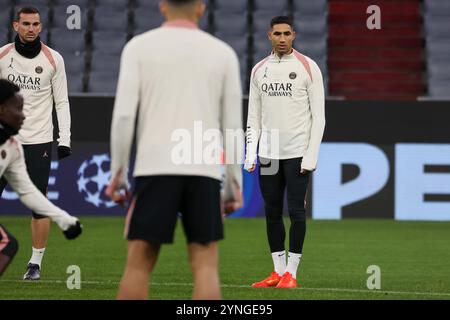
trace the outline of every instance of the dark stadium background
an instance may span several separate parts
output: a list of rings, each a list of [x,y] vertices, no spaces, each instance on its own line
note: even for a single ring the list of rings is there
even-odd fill
[[[209,0],[207,13],[200,23],[202,29],[228,42],[237,52],[240,60],[243,91],[247,94],[249,74],[252,66],[271,50],[265,34],[271,17],[278,14],[287,14],[293,16],[298,34],[296,48],[316,60],[323,73],[327,92],[326,113],[327,121],[323,149],[330,143],[342,144],[342,153],[348,144],[361,143],[374,146],[384,153],[389,163],[388,179],[384,185],[367,196],[342,206],[339,217],[369,217],[396,218],[396,184],[421,184],[425,181],[395,181],[395,148],[399,143],[432,145],[435,152],[446,152],[450,145],[450,130],[447,122],[450,117],[450,39],[448,31],[450,27],[450,6],[448,2],[432,0],[358,1],[345,0],[317,1],[286,0],[278,1],[248,0]],[[72,1],[62,0],[16,1],[2,0],[0,33],[2,44],[12,40],[13,33],[9,25],[15,10],[22,5],[31,4],[41,9],[44,28],[41,39],[64,55],[69,83],[72,121],[73,156],[59,164],[55,162],[49,190],[57,204],[78,215],[116,215],[122,212],[118,207],[107,208],[105,197],[97,205],[85,200],[88,195],[79,188],[80,166],[97,154],[109,154],[109,132],[121,49],[128,39],[146,30],[159,26],[163,19],[158,12],[158,1],[152,0],[94,0]],[[422,201],[426,210],[417,215],[411,215],[411,220],[450,220],[450,153],[443,162],[433,166],[431,173],[439,175],[440,190],[423,195]],[[245,174],[246,188],[245,193],[246,207],[233,216],[263,216],[261,197],[255,175]],[[321,195],[317,201],[325,203],[333,196],[314,189],[314,176],[308,197],[308,215],[317,218],[327,218],[324,205],[317,209],[314,205],[315,194]],[[341,163],[341,185],[357,180],[361,172],[358,163]],[[366,23],[371,15],[366,9],[373,4],[379,5],[381,16],[381,29],[368,30]],[[81,30],[68,30],[65,24],[68,17],[78,11],[66,11],[71,4],[76,4],[81,11]],[[27,213],[17,200],[3,200],[0,214],[22,214]],[[319,169],[331,160],[319,158]],[[247,99],[244,103],[244,122],[246,118]],[[109,163],[103,163],[106,171]],[[89,185],[91,191],[97,186]]]

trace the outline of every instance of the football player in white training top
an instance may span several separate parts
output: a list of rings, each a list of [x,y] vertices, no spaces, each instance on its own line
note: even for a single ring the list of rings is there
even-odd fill
[[[70,155],[70,115],[65,68],[62,56],[41,42],[39,35],[42,29],[39,11],[32,7],[24,7],[18,10],[14,22],[14,29],[17,34],[14,42],[0,48],[0,78],[6,79],[14,83],[19,87],[24,98],[24,113],[26,118],[17,138],[23,145],[25,160],[30,178],[43,195],[47,195],[47,190],[52,157],[53,131],[52,111],[54,104],[58,121],[59,135],[57,152],[58,158],[62,159]],[[32,242],[32,255],[23,279],[30,280],[39,279],[42,260],[47,242],[50,229],[50,219],[33,211],[31,224]],[[0,196],[6,184],[4,178],[0,183]]]
[[[325,124],[324,105],[324,89],[321,71],[312,59],[298,52],[292,47],[296,34],[292,26],[292,20],[286,16],[272,18],[268,37],[272,44],[272,53],[253,67],[251,74],[247,126],[247,149],[245,167],[250,173],[256,169],[256,162],[258,155],[260,160],[259,173],[260,190],[264,199],[268,241],[275,269],[268,278],[253,284],[253,287],[277,286],[277,288],[293,288],[297,286],[296,274],[302,252],[306,229],[305,212],[305,199],[310,172],[315,170]],[[286,258],[284,242],[286,234],[282,217],[285,188],[287,192],[288,209],[291,223],[289,231],[289,250],[286,265]]]
[[[19,87],[12,83],[4,79],[0,79],[0,177],[5,177],[7,181],[18,194],[22,202],[30,209],[54,221],[63,231],[67,239],[75,239],[82,231],[80,222],[74,217],[52,204],[35,186],[30,179],[26,169],[22,145],[16,137],[25,119],[23,111],[23,98],[20,93]],[[16,239],[0,224],[0,276],[11,261],[17,251],[18,247]]]

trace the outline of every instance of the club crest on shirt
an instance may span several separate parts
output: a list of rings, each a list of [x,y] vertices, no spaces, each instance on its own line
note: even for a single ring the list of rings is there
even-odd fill
[[[291,72],[289,75],[289,78],[293,80],[296,79],[297,75],[295,72]]]
[[[37,66],[35,69],[35,71],[37,74],[41,74],[43,72],[43,68],[41,66]]]
[[[2,150],[1,153],[1,158],[4,160],[6,158],[7,154],[5,150]]]

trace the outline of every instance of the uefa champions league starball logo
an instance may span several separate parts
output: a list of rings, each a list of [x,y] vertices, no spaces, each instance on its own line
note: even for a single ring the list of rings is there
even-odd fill
[[[104,193],[105,190],[109,182],[111,174],[110,169],[110,158],[108,154],[102,154],[100,155],[93,155],[91,159],[84,161],[81,165],[78,171],[78,179],[77,183],[79,192],[84,196],[84,200],[92,204],[97,207],[102,207],[111,208],[117,205],[115,202],[110,200]]]

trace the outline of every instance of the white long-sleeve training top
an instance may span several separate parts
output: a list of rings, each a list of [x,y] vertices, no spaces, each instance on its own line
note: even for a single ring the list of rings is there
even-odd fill
[[[68,96],[67,82],[63,57],[59,53],[42,43],[41,51],[35,58],[31,59],[24,57],[17,52],[15,48],[15,44],[11,43],[0,48],[0,78],[6,79],[18,85],[24,98],[24,106],[23,111],[26,118],[20,131],[17,137],[22,144],[36,144],[47,143],[53,141],[53,125],[52,116],[53,104],[54,102],[58,121],[59,131],[59,137],[58,141],[59,145],[70,147],[71,142],[70,137],[71,120]]]
[[[20,143],[14,136],[0,146],[0,177],[4,176],[10,185],[19,196],[23,204],[33,211],[39,214],[50,217],[62,230],[66,230],[78,220],[74,217],[69,215],[68,213],[54,205],[38,190],[32,182],[27,172],[24,158],[22,145]]]
[[[137,152],[133,176],[162,175],[197,175],[222,180],[222,167],[220,163],[208,163],[201,158],[208,153],[212,131],[224,132],[228,129],[242,132],[241,141],[233,145],[224,143],[224,155],[235,153],[237,160],[226,167],[227,177],[234,178],[242,188],[241,164],[244,154],[244,140],[242,128],[242,96],[238,57],[230,46],[201,30],[193,23],[183,20],[178,20],[165,23],[160,27],[133,38],[125,47],[122,53],[119,79],[113,115],[111,134],[112,172],[113,176],[120,168],[127,169],[134,130],[135,119],[137,115]],[[121,182],[126,181],[123,175]]]
[[[261,157],[273,159],[286,159],[303,157],[301,168],[313,171],[316,167],[319,150],[325,126],[324,91],[322,75],[320,69],[313,60],[293,49],[292,54],[284,55],[280,58],[274,53],[255,65],[251,73],[247,127],[247,145],[245,167],[249,168],[256,162],[257,154]]]

